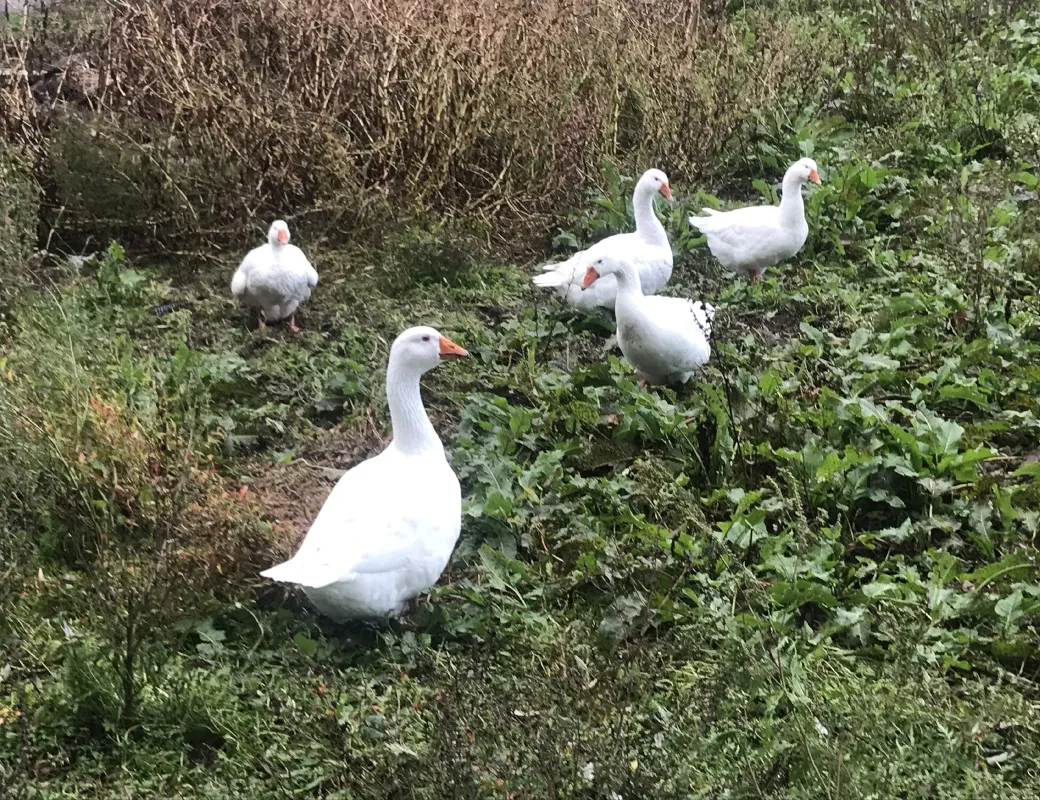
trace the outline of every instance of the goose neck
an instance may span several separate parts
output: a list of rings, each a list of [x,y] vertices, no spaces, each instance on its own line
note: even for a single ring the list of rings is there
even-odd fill
[[[666,246],[668,242],[664,227],[654,212],[653,201],[655,190],[637,186],[633,199],[633,207],[637,234],[647,242],[653,245]]]
[[[614,273],[617,281],[618,293],[619,297],[623,295],[642,296],[643,294],[640,277],[635,268],[632,264],[625,262]]]
[[[783,180],[782,193],[780,208],[781,221],[786,225],[794,226],[804,222],[804,204],[801,191],[802,183],[797,176],[788,173]]]
[[[393,436],[392,445],[405,454],[417,454],[435,452],[443,453],[443,448],[429,419],[421,399],[420,388],[420,372],[413,368],[393,362],[388,366],[386,388],[387,398],[392,420]]]

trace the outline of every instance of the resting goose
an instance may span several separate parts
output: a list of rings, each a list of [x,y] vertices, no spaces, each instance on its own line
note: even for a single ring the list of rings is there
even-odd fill
[[[655,294],[666,284],[672,274],[673,258],[666,231],[654,212],[653,199],[658,192],[670,201],[672,196],[667,176],[661,170],[651,169],[644,173],[636,185],[633,196],[636,232],[614,235],[601,240],[585,250],[577,252],[564,262],[544,266],[544,273],[533,278],[534,285],[554,289],[560,298],[582,310],[589,311],[597,307],[613,308],[618,286],[612,276],[605,278],[586,292],[581,288],[587,265],[602,255],[612,255],[629,261],[635,266],[644,294]]]
[[[300,332],[293,318],[300,303],[308,298],[318,281],[317,272],[300,249],[290,243],[290,234],[287,224],[282,220],[275,220],[268,231],[268,244],[255,248],[248,253],[233,277],[231,288],[234,295],[243,299],[247,304],[258,308],[259,328],[265,327],[265,322],[288,318],[288,327],[295,333]]]
[[[724,267],[746,277],[751,283],[761,281],[765,269],[797,254],[804,244],[808,234],[801,189],[806,180],[820,184],[816,161],[804,157],[790,166],[783,180],[780,206],[756,206],[721,212],[711,209],[702,209],[708,216],[690,216],[690,224],[705,234],[711,252]]]
[[[585,289],[594,288],[597,283],[609,276],[615,277],[617,287],[616,314],[618,343],[624,355],[647,384],[686,383],[710,358],[710,333],[715,311],[712,305],[683,298],[647,296],[642,292],[637,272],[631,263],[609,256],[601,256],[588,267],[582,284]]]
[[[382,618],[399,614],[405,602],[435,584],[447,564],[459,536],[461,524],[461,494],[458,479],[446,459],[444,449],[426,413],[420,395],[420,377],[442,361],[467,356],[468,352],[430,327],[413,327],[400,334],[392,344],[386,375],[386,390],[393,428],[393,439],[381,453],[347,471],[333,488],[294,558],[260,573],[273,580],[299,584],[320,612],[335,619]]]

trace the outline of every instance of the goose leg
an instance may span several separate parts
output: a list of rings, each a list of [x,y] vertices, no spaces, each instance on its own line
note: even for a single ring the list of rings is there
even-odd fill
[[[262,309],[258,309],[258,329],[263,331],[266,327],[266,322],[264,313]]]
[[[299,333],[301,329],[296,325],[294,320],[295,312],[289,316],[288,325],[289,329],[294,333]]]

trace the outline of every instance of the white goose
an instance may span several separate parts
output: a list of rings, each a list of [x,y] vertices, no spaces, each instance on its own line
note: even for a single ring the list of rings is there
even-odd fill
[[[461,529],[461,493],[458,479],[448,463],[442,445],[426,413],[420,395],[420,376],[444,360],[467,356],[468,352],[429,327],[413,327],[400,334],[391,346],[385,387],[393,426],[393,440],[380,454],[351,468],[335,485],[294,558],[260,573],[273,580],[300,584],[317,609],[333,619],[382,618],[399,614],[405,602],[435,584],[447,564]]]
[[[804,157],[790,166],[783,180],[780,206],[756,206],[721,212],[711,209],[702,209],[710,216],[690,216],[690,224],[705,234],[710,251],[724,267],[746,277],[752,283],[761,280],[765,269],[797,254],[804,244],[808,234],[801,189],[806,180],[820,184],[816,161]]]
[[[673,258],[666,231],[654,212],[653,199],[658,192],[670,201],[672,196],[667,176],[661,170],[651,169],[644,173],[636,185],[633,196],[636,232],[614,235],[601,240],[585,250],[577,252],[564,262],[544,266],[544,273],[533,278],[534,285],[555,289],[560,298],[583,310],[590,311],[598,306],[613,309],[617,290],[616,281],[611,277],[604,278],[588,291],[582,291],[582,281],[588,264],[603,255],[612,255],[630,262],[635,266],[644,294],[655,294],[666,284],[672,274]]]
[[[709,341],[715,310],[710,304],[680,298],[643,295],[636,269],[631,263],[609,256],[602,256],[594,261],[587,269],[582,286],[587,289],[609,276],[615,277],[618,289],[615,309],[618,343],[625,357],[640,375],[644,383],[663,384],[688,381],[710,358],[711,350]]]
[[[308,298],[318,281],[318,274],[300,249],[289,243],[290,233],[287,224],[282,220],[275,220],[268,231],[268,244],[255,248],[248,253],[234,275],[231,286],[233,294],[243,299],[247,304],[258,308],[259,327],[264,328],[266,320],[275,321],[288,317],[288,327],[295,333],[300,332],[293,318],[300,303]]]

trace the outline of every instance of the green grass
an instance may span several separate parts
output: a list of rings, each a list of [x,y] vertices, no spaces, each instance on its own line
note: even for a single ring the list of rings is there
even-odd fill
[[[985,67],[991,114],[956,105],[971,76],[919,59],[895,71],[883,59],[835,90],[847,109],[764,119],[721,201],[744,201],[802,153],[819,161],[825,184],[809,197],[810,244],[755,287],[722,275],[685,217],[710,197],[673,178],[678,205],[662,210],[678,255],[669,293],[702,296],[717,305],[715,356],[702,381],[677,391],[642,388],[609,339],[613,323],[564,311],[529,285],[530,267],[496,257],[463,225],[395,230],[381,248],[312,253],[322,278],[294,336],[276,325],[260,333],[226,291],[237,253],[205,265],[147,265],[115,248],[76,276],[52,267],[53,289],[27,292],[1,324],[10,341],[0,353],[0,771],[15,797],[94,796],[408,798],[1033,798],[1040,795],[1040,724],[1037,537],[1040,528],[1037,160],[1027,123],[1037,108],[1040,21],[1029,16],[1007,30],[983,26],[966,46]],[[473,354],[427,375],[424,396],[464,487],[464,532],[443,580],[402,619],[383,627],[334,625],[316,615],[301,595],[257,578],[257,571],[290,551],[339,471],[379,450],[390,431],[381,387],[388,344],[404,326],[433,323]],[[558,240],[580,242],[628,226],[631,180],[607,169],[599,202],[572,215]],[[848,17],[857,32],[881,36],[866,17]],[[185,306],[157,317],[149,309],[175,299]]]

